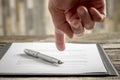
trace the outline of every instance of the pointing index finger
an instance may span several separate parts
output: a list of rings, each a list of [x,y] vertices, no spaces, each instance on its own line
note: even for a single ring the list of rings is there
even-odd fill
[[[59,30],[56,29],[55,32],[55,38],[56,42],[55,40],[57,48],[57,49],[61,51],[62,51],[66,48],[65,47],[64,34],[64,33]]]

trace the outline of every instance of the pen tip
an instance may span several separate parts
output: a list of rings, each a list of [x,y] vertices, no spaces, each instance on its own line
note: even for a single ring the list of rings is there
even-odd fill
[[[63,62],[59,60],[58,63],[59,64],[63,64]]]

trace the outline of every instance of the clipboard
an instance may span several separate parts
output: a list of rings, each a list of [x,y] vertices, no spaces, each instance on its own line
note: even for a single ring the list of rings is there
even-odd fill
[[[104,50],[101,46],[100,44],[96,44],[99,52],[100,54],[100,56],[105,67],[107,71],[106,73],[100,72],[102,73],[98,72],[99,73],[95,72],[91,73],[90,71],[90,73],[78,74],[71,74],[73,75],[69,74],[71,75],[67,74],[58,74],[60,75],[56,74],[58,75],[54,74],[56,75],[46,74],[36,74],[28,73],[26,74],[22,73],[15,75],[17,74],[6,73],[4,74],[0,73],[0,76],[7,76],[5,75],[10,76],[12,75],[13,76],[17,75],[15,76],[119,76],[119,74],[112,63]],[[10,47],[12,43],[7,43],[3,49],[0,53],[0,60],[1,60],[3,56],[4,56],[6,52]]]

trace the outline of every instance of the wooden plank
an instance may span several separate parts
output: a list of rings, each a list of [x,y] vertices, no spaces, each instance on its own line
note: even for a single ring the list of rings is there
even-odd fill
[[[74,37],[73,39],[68,39],[69,42],[75,42],[75,43],[79,42],[77,43],[82,42],[86,42],[97,43],[95,42],[100,43],[119,43],[120,42],[120,38],[119,33],[115,33],[111,34],[113,33],[107,34],[102,33],[100,34],[86,34],[82,36],[78,37]]]
[[[34,26],[33,19],[33,0],[24,0],[25,5],[24,3],[25,11],[25,26],[26,34],[29,35],[34,33],[34,29],[33,26],[34,28],[33,24]]]
[[[9,0],[10,9],[9,7],[10,11],[10,15],[11,19],[10,18],[11,24],[11,33],[12,35],[16,35],[17,33],[17,19],[16,15],[17,17],[16,12],[16,0]]]
[[[33,5],[34,5],[33,9],[33,13],[34,17],[33,18],[34,26],[34,30],[35,32],[34,31],[35,35],[44,36],[46,36],[47,35],[45,23],[44,17],[45,19],[45,0],[33,0]]]
[[[25,21],[25,10],[24,1],[18,0],[17,1],[17,5],[18,19],[18,31],[19,35],[25,35],[26,34]]]
[[[5,7],[6,3],[6,0],[2,0],[1,3],[2,1],[2,7],[1,5],[2,9],[2,22],[3,34],[5,37],[7,35],[6,26],[6,11],[7,13],[6,9],[6,5]]]
[[[100,33],[102,34],[86,34],[82,36],[78,37],[73,37],[72,39],[66,38],[66,42],[79,43],[94,43],[109,44],[119,44],[120,42],[120,35],[119,37],[120,33],[114,33],[106,34]],[[14,36],[10,37],[12,36],[5,37],[1,37],[0,35],[0,42],[3,42],[12,41],[10,40],[15,41],[42,41],[40,40],[47,41],[55,41],[54,36],[55,35],[50,35],[46,36]]]
[[[103,48],[110,49],[120,49],[120,44],[101,44]]]

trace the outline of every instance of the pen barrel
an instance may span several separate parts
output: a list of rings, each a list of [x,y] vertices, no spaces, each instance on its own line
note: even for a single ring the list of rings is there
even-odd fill
[[[45,61],[52,63],[58,64],[62,64],[63,62],[53,57],[43,54],[39,52],[28,49],[25,49],[24,52],[29,55],[34,57],[39,58]]]
[[[36,57],[49,62],[52,63],[58,63],[60,61],[57,59],[46,55],[44,54],[38,53],[37,52]]]

